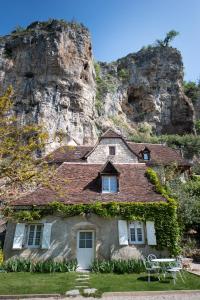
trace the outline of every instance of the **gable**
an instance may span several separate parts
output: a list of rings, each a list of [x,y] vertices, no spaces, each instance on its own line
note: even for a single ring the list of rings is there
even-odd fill
[[[90,163],[100,163],[104,164],[105,162],[109,160],[114,163],[137,163],[138,159],[137,155],[132,152],[129,147],[126,143],[122,138],[116,138],[112,137],[108,138],[107,137],[105,138],[101,138],[100,140],[94,149],[89,154],[87,158],[87,162]],[[115,148],[115,155],[110,155],[109,152],[109,147],[111,147],[112,146],[116,147]]]

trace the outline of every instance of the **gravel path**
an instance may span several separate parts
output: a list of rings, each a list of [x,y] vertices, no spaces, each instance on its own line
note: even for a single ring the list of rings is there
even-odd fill
[[[128,292],[124,293],[112,293],[105,293],[103,297],[99,299],[106,300],[189,300],[200,300],[200,291],[186,291],[188,292],[182,291],[184,292],[180,291],[173,292],[169,291],[170,292],[142,292],[132,293]],[[95,300],[98,298],[87,297],[87,298],[79,296],[77,297],[64,297],[60,298],[56,297],[42,298],[29,298],[29,300],[45,300],[43,299],[52,300],[60,299],[65,300],[73,300],[71,299],[80,300]],[[21,297],[21,300],[27,300],[27,298],[22,299]]]

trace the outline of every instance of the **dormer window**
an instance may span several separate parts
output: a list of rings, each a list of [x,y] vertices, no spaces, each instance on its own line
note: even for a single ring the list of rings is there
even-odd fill
[[[145,160],[149,160],[149,153],[145,152],[147,153],[143,153],[143,159]]]
[[[116,193],[117,191],[117,176],[104,176],[106,175],[102,176],[102,193]]]
[[[116,153],[116,151],[115,146],[109,146],[109,154],[110,156],[114,156]]]
[[[143,160],[148,161],[150,160],[150,152],[146,147],[142,152],[142,156]]]

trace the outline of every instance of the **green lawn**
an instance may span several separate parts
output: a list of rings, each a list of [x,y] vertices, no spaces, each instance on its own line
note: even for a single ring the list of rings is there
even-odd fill
[[[135,291],[153,291],[176,290],[191,290],[200,289],[200,277],[186,272],[184,272],[185,280],[184,284],[178,275],[177,281],[175,286],[171,277],[167,277],[165,281],[164,280],[158,281],[157,278],[152,276],[152,281],[148,284],[147,278],[147,274],[127,274],[123,275],[109,274],[90,274],[90,282],[91,286],[97,288],[100,293],[107,292],[112,292]]]
[[[39,274],[41,273],[27,273],[22,272],[18,273],[0,273],[0,295],[15,294],[51,294],[55,293],[64,294],[68,290],[73,289],[76,275],[75,273],[57,273],[51,274],[45,273]]]
[[[104,292],[127,291],[155,291],[189,289],[200,289],[200,277],[185,272],[185,282],[184,284],[179,277],[175,286],[174,286],[171,278],[168,278],[164,281],[157,281],[155,277],[153,282],[147,283],[147,274],[127,274],[123,275],[109,274],[90,274],[89,286],[98,289],[98,296]],[[0,273],[0,295],[5,294],[42,294],[46,293],[49,294],[53,293],[64,294],[67,290],[74,289],[77,273],[56,273],[52,274],[30,273],[25,273],[22,272],[18,273]]]

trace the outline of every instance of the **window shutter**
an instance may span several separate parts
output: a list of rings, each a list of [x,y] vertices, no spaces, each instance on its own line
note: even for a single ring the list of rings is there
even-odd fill
[[[43,231],[42,240],[42,244],[41,248],[44,249],[49,249],[50,247],[51,230],[52,223],[44,223]]]
[[[18,223],[17,225],[16,223],[15,233],[13,243],[13,249],[21,249],[23,244],[24,237],[25,231],[25,224],[23,223]]]
[[[147,221],[146,223],[147,237],[148,245],[157,245],[156,238],[155,229],[154,222],[152,221]]]
[[[128,234],[127,221],[123,220],[118,220],[118,226],[119,240],[119,244],[122,245],[128,245]]]

